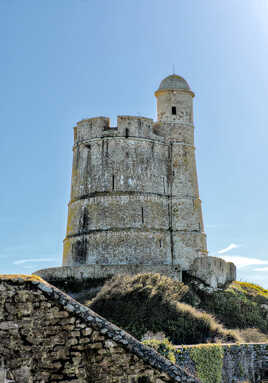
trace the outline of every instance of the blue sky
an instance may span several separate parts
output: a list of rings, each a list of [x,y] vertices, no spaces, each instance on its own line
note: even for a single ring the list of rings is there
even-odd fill
[[[173,63],[176,73],[185,77],[195,93],[195,122],[199,185],[210,255],[217,255],[236,262],[238,269],[238,279],[256,282],[268,288],[268,243],[267,228],[268,206],[267,200],[268,190],[267,170],[268,158],[267,142],[268,80],[267,72],[268,52],[268,0],[230,0],[224,1],[202,0],[46,0],[0,0],[1,59],[0,64],[0,103],[1,125],[0,158],[1,164],[0,273],[31,273],[36,269],[61,265],[62,243],[65,233],[70,186],[72,155],[72,127],[83,118],[101,115],[109,116],[114,124],[119,114],[142,115],[155,118],[156,107],[153,93],[163,78],[171,73]]]

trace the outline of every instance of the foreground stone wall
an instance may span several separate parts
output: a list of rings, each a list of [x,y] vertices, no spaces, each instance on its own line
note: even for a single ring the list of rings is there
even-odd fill
[[[268,344],[227,344],[225,345],[221,345],[223,353],[222,366],[219,376],[219,383],[247,383],[245,382],[256,383],[263,382],[265,377],[268,378]],[[213,351],[213,347],[218,347],[218,345],[197,345],[195,346],[186,346],[178,347],[175,355],[177,364],[186,369],[193,374],[198,375],[197,368],[196,369],[197,363],[193,359],[193,351],[199,348],[200,360],[202,360],[202,352],[206,361],[206,367],[208,372],[212,372],[212,375],[217,376],[214,370],[216,366],[210,358]]]
[[[7,381],[19,383],[44,383],[48,382],[97,383],[107,382],[122,383],[134,383],[197,382],[197,380],[149,348],[143,345],[128,334],[110,323],[56,288],[48,284],[40,278],[23,276],[0,276],[0,376],[3,382]]]

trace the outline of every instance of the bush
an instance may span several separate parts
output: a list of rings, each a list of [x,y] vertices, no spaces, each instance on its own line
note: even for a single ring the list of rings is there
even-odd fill
[[[262,332],[268,334],[268,322],[266,318],[267,313],[262,309],[261,304],[268,304],[268,290],[266,290],[257,285],[241,282],[233,282],[226,290],[218,290],[211,294],[205,292],[197,289],[195,289],[196,294],[199,296],[200,300],[199,308],[208,312],[217,318],[226,328],[237,328],[242,329],[251,328],[257,328]]]
[[[153,348],[159,353],[168,359],[173,363],[175,364],[176,362],[176,358],[175,356],[176,350],[174,346],[166,337],[165,339],[159,340],[154,339],[148,340],[143,341],[142,343],[152,348]]]
[[[164,332],[173,344],[191,344],[211,342],[235,342],[240,340],[239,335],[231,330],[227,330],[221,325],[210,315],[204,312],[199,311],[185,302],[190,302],[195,299],[188,286],[159,274],[141,274],[133,276],[116,276],[106,283],[102,289],[92,302],[90,308],[127,331],[140,340],[147,331],[158,332]]]

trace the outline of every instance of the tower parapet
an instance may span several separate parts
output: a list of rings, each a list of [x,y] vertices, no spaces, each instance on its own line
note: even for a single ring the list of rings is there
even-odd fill
[[[164,138],[160,136],[158,138],[153,131],[154,127],[154,121],[149,118],[137,116],[118,116],[117,121],[118,132],[119,136],[130,138],[145,138],[154,140],[158,140],[164,142]]]

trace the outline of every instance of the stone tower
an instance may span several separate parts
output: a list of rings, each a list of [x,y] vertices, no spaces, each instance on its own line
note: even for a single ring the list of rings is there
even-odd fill
[[[63,266],[97,265],[108,268],[113,272],[117,269],[155,271],[163,272],[168,274],[180,270],[188,270],[195,259],[207,255],[206,238],[204,231],[197,179],[194,142],[193,107],[194,94],[185,80],[178,75],[171,75],[164,79],[155,93],[157,100],[157,122],[147,118],[128,116],[117,116],[117,127],[111,128],[107,117],[92,118],[80,121],[74,129],[73,163],[71,193],[68,214],[67,234],[64,243]]]

